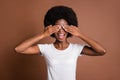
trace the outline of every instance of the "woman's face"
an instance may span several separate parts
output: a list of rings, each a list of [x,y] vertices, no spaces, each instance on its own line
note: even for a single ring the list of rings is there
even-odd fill
[[[67,37],[68,33],[64,30],[62,26],[68,25],[67,21],[63,19],[59,19],[61,20],[57,20],[55,24],[56,25],[60,25],[61,26],[58,32],[55,33],[55,38],[59,41],[65,41]]]

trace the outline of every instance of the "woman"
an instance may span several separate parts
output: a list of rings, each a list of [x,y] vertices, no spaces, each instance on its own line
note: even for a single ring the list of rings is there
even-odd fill
[[[75,12],[71,8],[64,6],[55,6],[48,10],[48,11],[45,16],[44,20],[45,30],[42,34],[39,34],[29,39],[28,39],[19,45],[15,48],[16,52],[26,54],[39,54],[45,57],[45,58],[47,65],[48,76],[48,80],[76,80],[76,63],[79,56],[84,55],[97,56],[101,56],[105,54],[106,52],[106,51],[99,43],[83,34],[82,34],[78,28],[78,24],[77,19]],[[75,44],[68,42],[67,38],[73,36],[75,36],[87,43],[90,46],[78,44]],[[50,44],[37,44],[37,42],[44,38],[48,37],[51,36],[55,38],[55,42],[54,42]]]

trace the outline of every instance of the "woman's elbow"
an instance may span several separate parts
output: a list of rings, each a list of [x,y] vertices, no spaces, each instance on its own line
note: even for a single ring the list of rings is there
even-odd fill
[[[108,52],[106,50],[102,50],[98,52],[100,56],[102,56],[106,54]]]
[[[23,53],[22,52],[17,46],[15,49],[15,52],[19,53]]]

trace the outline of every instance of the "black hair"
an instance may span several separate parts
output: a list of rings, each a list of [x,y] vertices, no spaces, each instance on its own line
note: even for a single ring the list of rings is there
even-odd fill
[[[73,10],[73,9],[66,6],[55,6],[51,8],[47,11],[47,12],[44,18],[44,26],[46,27],[50,25],[55,25],[56,21],[60,19],[63,19],[67,21],[68,25],[72,25],[77,27],[78,26],[78,22],[77,19],[76,14]],[[67,37],[73,36],[71,34],[67,34],[69,35]],[[53,35],[50,36],[54,37],[54,33]]]

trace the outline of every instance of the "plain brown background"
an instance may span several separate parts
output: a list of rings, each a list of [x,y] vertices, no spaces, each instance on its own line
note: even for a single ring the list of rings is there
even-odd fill
[[[87,56],[83,56],[78,59],[77,72],[77,80],[120,80],[120,49],[120,36],[119,38],[120,30],[120,5],[119,0],[1,0],[0,3],[0,80],[45,80],[47,79],[46,72],[46,67],[44,58],[39,55],[27,55],[19,54],[14,51],[15,46],[17,45],[26,39],[27,39],[39,33],[42,33],[44,28],[43,23],[44,16],[47,10],[53,6],[58,5],[63,5],[68,6],[73,8],[76,13],[78,17],[79,24],[79,28],[83,33],[96,40],[100,42],[107,50],[107,54],[103,56],[95,57]],[[50,38],[47,38],[42,40],[38,43],[48,43],[53,42],[54,39]],[[83,42],[79,39],[75,37],[69,39],[71,42],[76,43],[80,43]]]

